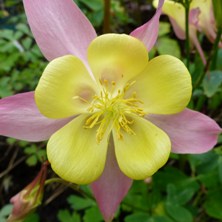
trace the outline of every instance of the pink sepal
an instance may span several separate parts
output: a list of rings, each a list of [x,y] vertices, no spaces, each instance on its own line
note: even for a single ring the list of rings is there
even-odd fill
[[[171,140],[172,146],[172,152],[177,153],[186,153],[195,154],[207,152],[215,146],[217,142],[218,136],[222,131],[222,130],[214,120],[207,116],[199,112],[193,111],[189,109],[186,109],[180,113],[171,115],[147,115],[147,119],[167,133]]]
[[[137,38],[143,42],[147,48],[148,51],[150,51],[156,42],[158,36],[159,26],[159,20],[161,13],[164,0],[159,0],[159,4],[155,14],[152,18],[152,19],[148,21],[148,22],[134,30],[134,31],[130,33],[130,35]]]
[[[44,117],[39,111],[36,106],[34,99],[34,92],[29,92],[27,93],[23,93],[1,99],[0,102],[0,135],[11,137],[22,140],[31,141],[42,141],[46,140],[56,131],[70,121],[70,119],[61,119],[57,120]]]
[[[120,170],[118,164],[116,160],[113,144],[114,143],[111,143],[108,149],[107,159],[105,168],[103,173],[98,180],[92,183],[91,186],[92,190],[97,202],[101,212],[106,222],[111,222],[120,203],[127,193],[130,188],[132,184],[132,179],[129,178],[124,175]]]
[[[86,62],[87,49],[90,42],[96,37],[96,33],[93,27],[86,17],[72,0],[23,0],[24,5],[29,24],[36,41],[41,50],[45,57],[49,60],[65,55],[69,54],[73,54],[81,59]]]

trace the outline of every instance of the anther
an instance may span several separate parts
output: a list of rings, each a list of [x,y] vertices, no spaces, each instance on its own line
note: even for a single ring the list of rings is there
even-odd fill
[[[107,131],[110,127],[114,127],[117,133],[118,139],[123,139],[124,136],[123,131],[131,135],[135,135],[132,126],[134,123],[133,119],[127,117],[131,115],[144,116],[145,114],[143,110],[139,105],[142,101],[138,99],[135,91],[130,95],[132,96],[128,98],[124,98],[126,92],[135,82],[135,81],[128,83],[122,88],[117,90],[117,94],[113,95],[113,91],[116,86],[116,82],[114,81],[109,82],[109,81],[105,79],[103,80],[99,79],[102,86],[99,95],[95,95],[88,110],[92,115],[86,120],[85,124],[85,128],[93,128],[94,126],[98,126],[96,133],[96,142],[100,143]]]

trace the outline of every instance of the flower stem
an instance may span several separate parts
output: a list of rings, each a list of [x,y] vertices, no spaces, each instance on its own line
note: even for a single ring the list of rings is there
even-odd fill
[[[189,71],[190,61],[190,46],[189,31],[189,16],[190,4],[190,0],[185,0],[185,5],[184,3],[185,11],[185,32],[186,38],[185,42],[186,50],[186,64]]]
[[[56,182],[57,183],[63,183],[64,185],[64,180],[63,180],[60,178],[52,178],[47,180],[46,180],[44,184],[44,185],[48,185],[48,184]],[[66,182],[66,184],[67,184],[67,183]]]
[[[64,185],[69,187],[77,191],[79,190],[79,185],[68,182],[63,180],[64,179],[58,178],[52,178],[47,180],[46,180],[44,184],[44,185],[48,185],[52,183],[57,183],[64,184]]]
[[[215,42],[214,40],[213,50],[213,54],[212,61],[211,70],[215,70],[216,69],[217,57],[219,45],[222,33],[222,28],[219,28],[217,34]]]
[[[87,192],[86,192],[82,189],[81,188],[79,185],[68,182],[63,180],[64,179],[58,178],[53,178],[46,180],[44,185],[47,185],[53,183],[57,183],[64,184],[66,186],[71,188],[81,194],[82,196],[87,197],[90,199],[94,200],[95,201],[94,197],[90,194]]]
[[[109,33],[110,31],[110,14],[111,0],[104,0],[104,16],[103,29],[103,33]]]

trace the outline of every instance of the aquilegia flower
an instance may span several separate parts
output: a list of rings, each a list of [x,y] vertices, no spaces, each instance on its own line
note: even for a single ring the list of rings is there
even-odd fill
[[[191,41],[198,51],[204,64],[207,63],[202,49],[199,43],[197,36],[197,31],[204,32],[210,42],[214,42],[216,38],[216,24],[213,11],[212,4],[212,0],[193,0],[190,2],[189,23],[189,36]],[[164,14],[168,16],[172,25],[176,35],[180,39],[185,39],[185,9],[181,3],[178,3],[172,0],[165,0],[162,10]],[[159,0],[154,0],[154,5],[156,8]],[[220,45],[222,48],[222,40]]]
[[[170,140],[166,133],[144,118],[146,114],[172,114],[180,112],[185,108],[191,98],[191,80],[189,72],[181,61],[174,57],[166,55],[157,57],[149,62],[147,51],[143,43],[137,39],[128,35],[112,34],[107,34],[95,38],[88,47],[88,64],[93,74],[92,78],[81,60],[71,55],[60,57],[50,62],[43,73],[35,92],[35,98],[37,106],[42,114],[47,117],[57,119],[77,116],[66,125],[51,136],[47,146],[48,157],[54,171],[64,179],[79,184],[87,184],[96,180],[103,173],[109,140],[113,139],[117,161],[122,172],[131,179],[145,179],[157,171],[168,159],[171,148]]]
[[[44,71],[35,92],[23,93],[0,100],[0,134],[6,136],[32,141],[40,141],[49,139],[47,150],[48,157],[54,171],[65,180],[80,184],[91,183],[92,190],[106,221],[111,221],[118,205],[130,188],[133,179],[143,179],[153,174],[166,162],[171,151],[178,153],[200,153],[208,151],[216,144],[218,135],[221,131],[220,127],[210,118],[200,113],[185,108],[191,96],[191,82],[189,72],[181,61],[171,56],[165,55],[157,57],[149,61],[147,51],[151,49],[157,39],[159,17],[164,0],[161,0],[155,15],[149,22],[134,31],[130,35],[108,34],[97,37],[94,29],[72,0],[23,0],[30,27],[41,50],[47,59],[51,61]]]

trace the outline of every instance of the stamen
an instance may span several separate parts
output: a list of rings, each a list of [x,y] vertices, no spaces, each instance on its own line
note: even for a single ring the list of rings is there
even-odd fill
[[[94,114],[86,120],[85,127],[86,128],[90,128],[94,127],[97,123],[99,119],[102,114],[101,111],[100,113],[96,113]]]
[[[103,80],[99,79],[102,89],[99,95],[94,95],[91,105],[88,109],[89,113],[92,113],[90,117],[86,120],[85,124],[85,128],[92,128],[98,126],[96,133],[96,139],[97,143],[100,143],[108,129],[115,128],[117,133],[118,139],[123,139],[123,131],[131,135],[136,135],[132,128],[133,124],[134,124],[134,120],[129,118],[130,115],[136,115],[141,117],[145,115],[144,110],[138,105],[144,103],[137,98],[136,92],[132,93],[131,97],[126,99],[124,98],[125,94],[134,83],[135,85],[135,81],[129,82],[121,89],[115,89],[116,85],[116,82],[112,80],[111,84],[105,79]],[[118,93],[114,97],[113,94],[114,90]]]
[[[106,131],[109,126],[109,125],[111,121],[111,119],[109,118],[104,118],[99,127],[97,130],[96,139],[97,143],[100,143],[103,138]]]

